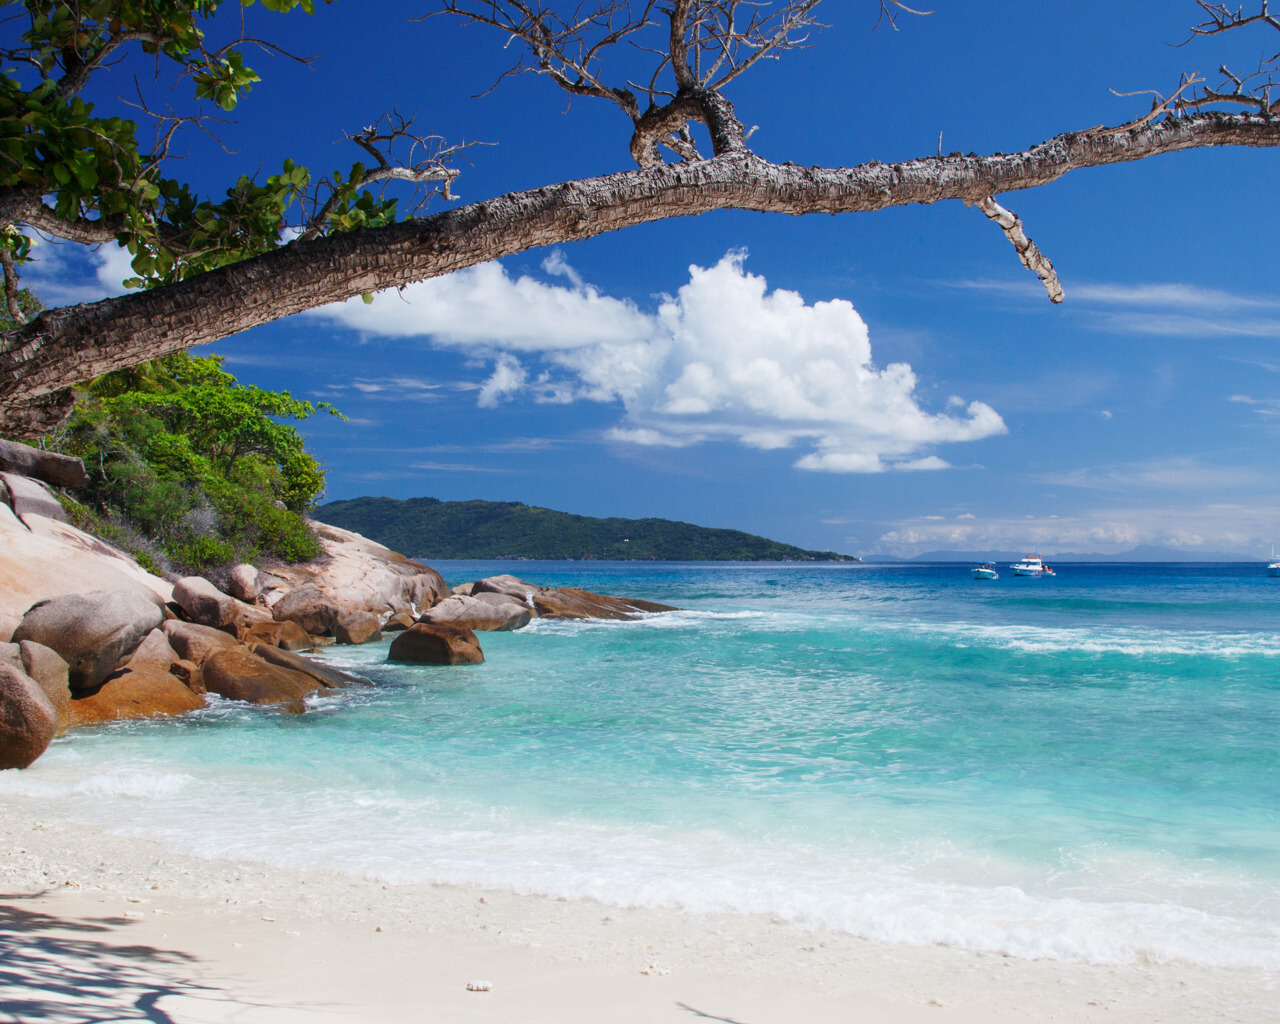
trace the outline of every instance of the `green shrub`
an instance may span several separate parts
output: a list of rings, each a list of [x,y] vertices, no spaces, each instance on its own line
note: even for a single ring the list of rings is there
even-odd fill
[[[208,573],[236,561],[300,561],[316,557],[322,550],[303,517],[324,489],[323,467],[307,452],[298,431],[283,420],[304,419],[321,409],[340,416],[327,402],[316,406],[287,394],[242,385],[222,368],[222,357],[195,357],[183,353],[104,375],[85,384],[70,420],[42,442],[46,447],[83,458],[91,480],[63,502],[73,523],[130,552],[150,572]]]

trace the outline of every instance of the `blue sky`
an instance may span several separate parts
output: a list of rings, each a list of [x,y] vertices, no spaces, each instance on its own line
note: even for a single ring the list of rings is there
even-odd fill
[[[657,516],[750,531],[808,547],[908,555],[939,548],[1117,552],[1141,544],[1265,555],[1280,533],[1280,492],[1273,460],[1280,423],[1280,246],[1273,152],[1220,149],[1072,173],[1054,185],[1001,197],[1059,269],[1068,300],[1054,308],[998,229],[958,202],[831,218],[717,212],[524,254],[408,290],[280,321],[211,346],[243,380],[334,402],[350,419],[314,418],[304,428],[328,471],[328,499],[375,495],[516,500],[588,515]],[[936,13],[875,31],[876,3],[829,0],[814,44],[741,78],[729,91],[762,157],[830,166],[906,159],[942,151],[1015,152],[1065,130],[1120,123],[1145,111],[1149,100],[1111,93],[1175,87],[1181,72],[1251,65],[1280,47],[1280,38],[1244,33],[1178,48],[1199,9],[1190,1],[936,3]],[[264,78],[221,132],[227,150],[189,132],[181,173],[215,194],[241,173],[273,173],[287,156],[321,171],[348,167],[358,153],[339,139],[394,107],[451,141],[478,140],[455,188],[464,201],[629,167],[627,120],[604,102],[566,99],[548,80],[524,75],[479,98],[511,60],[496,33],[439,19],[410,24],[430,3],[339,1],[309,17],[248,12],[250,28],[298,53],[319,54],[309,68],[257,53],[250,62]],[[44,244],[30,280],[49,305],[101,296],[124,276],[119,255]],[[133,88],[126,65],[95,88],[103,105]]]

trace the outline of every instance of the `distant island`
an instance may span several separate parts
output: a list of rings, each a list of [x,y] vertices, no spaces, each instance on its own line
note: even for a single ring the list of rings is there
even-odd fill
[[[423,559],[636,560],[683,561],[859,561],[855,557],[828,551],[812,551],[734,530],[711,528],[662,519],[592,518],[514,502],[444,501],[432,498],[393,499],[385,497],[363,497],[326,503],[311,513],[320,522],[355,531],[395,550]]]

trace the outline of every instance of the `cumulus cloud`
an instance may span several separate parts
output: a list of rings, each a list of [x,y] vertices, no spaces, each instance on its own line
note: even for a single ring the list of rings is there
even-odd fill
[[[629,444],[679,446],[726,439],[759,449],[810,448],[794,463],[798,468],[827,472],[927,471],[948,468],[949,463],[928,450],[937,445],[975,440],[1006,432],[1002,418],[987,404],[951,398],[942,412],[928,412],[917,399],[917,377],[908,363],[875,366],[867,326],[848,300],[807,302],[793,290],[769,290],[763,277],[746,272],[743,253],[730,253],[712,268],[690,267],[690,280],[649,314],[631,302],[606,296],[584,282],[558,251],[543,261],[544,271],[568,284],[511,276],[500,264],[488,264],[375,297],[371,306],[356,300],[321,310],[317,314],[368,334],[422,338],[493,360],[493,370],[478,392],[478,404],[489,408],[523,393],[541,402],[617,402],[625,412],[608,439]]]

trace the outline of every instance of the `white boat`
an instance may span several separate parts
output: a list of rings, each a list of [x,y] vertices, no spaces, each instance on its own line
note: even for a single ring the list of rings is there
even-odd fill
[[[971,570],[971,574],[974,579],[994,580],[999,578],[996,569],[995,564],[991,562],[980,562],[975,564]]]
[[[1020,562],[1012,563],[1010,567],[1016,576],[1037,577],[1045,575],[1054,576],[1054,571],[1048,566],[1044,564],[1040,556],[1036,554],[1028,554]]]
[[[1273,547],[1271,555],[1271,561],[1267,568],[1268,575],[1272,577],[1280,577],[1280,562],[1277,558]]]

